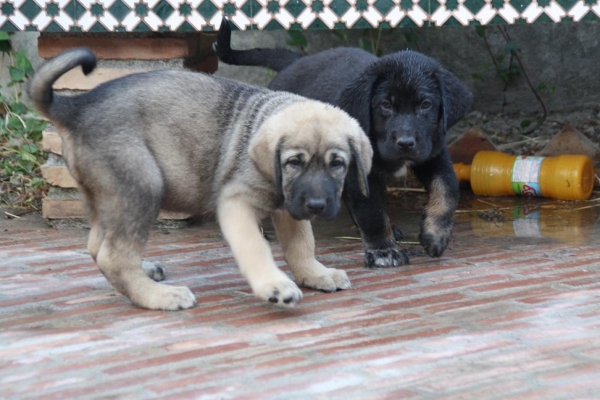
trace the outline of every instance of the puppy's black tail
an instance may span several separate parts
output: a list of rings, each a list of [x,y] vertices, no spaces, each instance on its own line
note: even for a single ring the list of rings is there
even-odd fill
[[[27,84],[27,92],[34,105],[35,109],[47,118],[53,119],[53,110],[56,101],[52,87],[55,81],[61,76],[70,70],[81,65],[84,74],[87,75],[93,71],[96,66],[96,58],[90,49],[83,47],[78,47],[62,53],[43,64]]]
[[[233,50],[231,47],[231,27],[227,19],[224,16],[219,30],[216,45],[216,51],[220,60],[228,64],[236,65],[255,66],[260,66],[268,68],[278,72],[290,65],[298,59],[302,57],[302,54],[281,48],[271,49],[263,49],[257,48],[249,50]]]

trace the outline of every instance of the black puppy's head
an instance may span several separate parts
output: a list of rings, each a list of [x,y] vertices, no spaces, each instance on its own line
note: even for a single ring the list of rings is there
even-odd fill
[[[392,165],[409,162],[418,164],[438,154],[445,145],[445,132],[465,115],[472,102],[472,95],[465,85],[436,61],[422,54],[411,51],[402,51],[383,57],[371,65],[357,81],[351,83],[342,93],[341,106],[359,121],[369,136],[383,161]]]

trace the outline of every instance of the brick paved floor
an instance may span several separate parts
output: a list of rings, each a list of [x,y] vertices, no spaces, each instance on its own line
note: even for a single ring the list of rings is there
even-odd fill
[[[350,399],[409,399],[413,398],[476,399],[600,399],[600,256],[595,207],[561,214],[527,227],[527,221],[486,221],[474,213],[458,213],[454,241],[441,260],[415,255],[409,267],[371,271],[362,267],[362,245],[356,240],[338,238],[354,234],[344,214],[336,224],[318,223],[318,258],[326,265],[345,269],[353,281],[353,289],[330,294],[304,289],[305,298],[298,308],[290,311],[279,310],[253,297],[213,224],[177,230],[154,230],[145,256],[168,267],[168,283],[188,285],[198,297],[198,307],[177,313],[137,309],[110,287],[85,251],[86,229],[59,229],[7,221],[0,225],[0,397],[11,399],[135,398]],[[393,217],[405,227],[408,241],[415,241],[419,216],[413,213]],[[274,242],[275,257],[281,261],[281,248]],[[530,237],[539,230],[544,237]]]

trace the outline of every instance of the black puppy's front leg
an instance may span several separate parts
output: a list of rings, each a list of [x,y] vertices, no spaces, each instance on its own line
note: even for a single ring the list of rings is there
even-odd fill
[[[415,175],[424,185],[429,197],[422,219],[421,228],[419,239],[427,254],[432,257],[440,257],[448,245],[451,238],[454,216],[459,200],[459,186],[448,151],[445,147],[439,155],[414,168]]]
[[[368,180],[370,194],[368,198],[362,195],[354,178],[355,174],[351,170],[348,175],[344,192],[344,199],[354,221],[360,230],[365,248],[365,266],[370,267],[383,267],[396,266],[408,263],[408,257],[397,247],[391,223],[384,209],[384,199],[386,184],[385,177],[373,172],[369,175]]]

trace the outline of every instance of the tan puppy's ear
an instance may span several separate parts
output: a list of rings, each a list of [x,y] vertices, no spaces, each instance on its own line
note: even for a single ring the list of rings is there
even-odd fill
[[[283,196],[282,177],[280,154],[280,150],[283,143],[282,135],[278,133],[274,133],[271,130],[263,128],[252,138],[249,144],[249,154],[250,158],[255,164],[261,173],[272,179],[275,185],[277,198]]]
[[[352,155],[357,167],[358,181],[361,192],[365,197],[369,197],[368,173],[369,175],[372,165],[373,150],[370,142],[365,134],[364,134],[361,129],[359,134],[351,135],[348,140]]]

